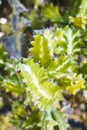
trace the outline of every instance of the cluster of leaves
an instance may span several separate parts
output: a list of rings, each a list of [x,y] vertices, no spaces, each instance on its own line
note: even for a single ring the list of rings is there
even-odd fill
[[[39,4],[38,0],[36,0],[29,3],[29,1],[26,1],[25,6],[27,2],[31,5],[33,4],[33,8],[30,12],[30,16],[25,8],[21,6],[24,11],[23,15],[26,19],[31,21],[31,28],[34,29],[40,28],[48,23],[48,21],[52,22],[52,27],[46,29],[33,31],[35,34],[32,39],[31,43],[31,47],[29,49],[29,53],[27,58],[23,58],[21,61],[15,60],[10,60],[7,54],[4,50],[2,46],[0,46],[0,70],[1,68],[0,81],[1,91],[8,92],[8,95],[11,96],[12,101],[8,101],[10,105],[11,109],[10,115],[11,119],[11,123],[19,130],[67,130],[68,124],[63,120],[66,118],[65,114],[61,111],[60,102],[64,100],[63,92],[68,92],[74,96],[80,90],[86,89],[87,83],[87,72],[86,67],[87,63],[86,54],[87,56],[86,33],[86,0],[77,1],[75,2],[72,0],[69,2],[70,6],[63,7],[64,11],[63,12],[59,3],[59,8],[51,3],[46,5],[43,0]],[[18,19],[20,15],[16,12],[18,7],[14,6],[13,14],[15,11]],[[72,7],[72,3],[74,3],[73,10],[71,14]],[[17,34],[18,29],[14,28],[14,30]],[[11,16],[13,20],[15,15],[15,14]],[[23,27],[18,25],[18,23],[16,23],[17,27]],[[42,12],[38,14],[39,10]],[[76,17],[76,11],[78,15]],[[8,1],[12,4],[10,0]],[[15,24],[13,23],[13,28]],[[20,31],[22,29],[19,29],[19,33]],[[17,4],[20,5],[20,3]],[[38,8],[41,7],[41,9]]]

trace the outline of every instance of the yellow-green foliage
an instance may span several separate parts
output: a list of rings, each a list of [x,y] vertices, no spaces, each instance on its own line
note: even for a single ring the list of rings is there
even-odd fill
[[[61,7],[54,6],[51,2],[51,4],[44,5],[43,9],[41,3],[40,4],[36,1],[36,6],[33,4],[35,11],[30,10],[31,14],[28,18],[31,22],[31,28],[39,28],[43,25],[45,25],[44,21],[48,23],[48,18],[51,23],[50,24],[54,28],[48,28],[38,31],[41,32],[33,36],[31,41],[31,45],[29,49],[29,57],[24,58],[20,61],[16,60],[10,60],[7,54],[4,50],[0,44],[0,84],[3,89],[12,97],[11,103],[11,116],[6,116],[7,121],[5,123],[2,116],[0,117],[1,121],[0,123],[3,123],[9,127],[9,122],[8,118],[10,118],[11,123],[19,129],[17,130],[67,130],[68,126],[64,121],[65,115],[60,109],[60,101],[64,100],[63,92],[67,92],[72,95],[76,95],[78,91],[86,89],[87,83],[87,68],[86,70],[87,63],[86,58],[87,52],[87,45],[86,20],[87,22],[86,13],[86,2],[85,0],[74,2],[73,0],[69,3],[74,3],[73,11],[70,15],[70,10],[72,9],[71,5],[67,7],[64,15],[60,8]],[[2,130],[6,129],[6,126],[2,125]],[[39,5],[41,10],[41,14],[38,9]],[[75,15],[75,9],[77,13],[77,16]],[[2,101],[1,108],[4,104]],[[38,14],[39,11],[40,17]],[[56,25],[53,23],[56,22]]]

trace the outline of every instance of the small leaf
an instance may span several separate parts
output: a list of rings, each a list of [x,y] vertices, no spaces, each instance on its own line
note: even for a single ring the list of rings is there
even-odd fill
[[[79,76],[72,77],[72,82],[71,86],[67,86],[67,88],[65,88],[71,92],[71,93],[75,95],[76,93],[77,92],[81,89],[85,88],[84,84],[85,82],[83,78],[82,79],[82,75],[77,75]]]
[[[78,16],[76,17],[70,17],[70,19],[71,23],[72,23],[77,27],[84,29],[86,28],[87,20],[87,18],[85,17]]]
[[[51,58],[51,52],[49,46],[49,44],[45,37],[40,35],[38,35],[34,37],[34,41],[32,41],[32,46],[33,46],[30,51],[31,51],[32,55],[33,54],[35,62],[36,61],[40,61],[43,66],[48,66],[50,62]]]
[[[2,85],[6,90],[7,92],[11,92],[15,93],[19,95],[23,94],[25,90],[24,88],[20,87],[20,84],[18,82],[10,80],[4,80]]]
[[[47,5],[43,8],[42,13],[44,16],[45,17],[49,19],[53,22],[62,22],[63,20],[63,19],[59,11],[58,7],[55,7],[52,3],[48,5]]]
[[[55,120],[56,121],[59,128],[59,130],[67,130],[67,129],[69,125],[63,121],[64,117],[64,115],[60,112],[56,110],[52,110],[51,113],[51,115],[54,121]]]

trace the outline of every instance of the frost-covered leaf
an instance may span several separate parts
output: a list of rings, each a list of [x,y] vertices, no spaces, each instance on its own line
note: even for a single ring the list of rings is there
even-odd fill
[[[59,88],[55,83],[49,81],[45,71],[44,68],[40,67],[41,66],[37,63],[33,63],[35,62],[31,59],[27,59],[26,64],[20,64],[19,67],[21,70],[21,74],[23,77],[27,85],[26,91],[29,91],[31,93],[32,97],[32,99],[35,105],[36,105],[41,109],[48,108],[48,105],[49,107],[52,103],[53,104],[54,97],[57,90],[58,92]]]
[[[34,37],[34,41],[32,41],[32,45],[33,47],[31,49],[31,53],[33,54],[35,62],[36,61],[40,61],[42,65],[46,66],[50,63],[51,57],[51,52],[49,46],[49,44],[45,37],[41,36],[42,35],[38,35]]]
[[[63,36],[63,31],[60,29],[58,28],[54,31],[53,31],[49,29],[44,30],[43,34],[42,35],[40,34],[34,36],[34,40],[31,42],[32,46],[32,49],[31,47],[30,51],[34,58],[34,60],[41,63],[41,65],[46,66],[48,66],[49,65],[51,61],[54,56],[56,49],[56,48],[59,44],[64,42],[65,40]]]
[[[68,27],[67,26],[64,30],[63,35],[64,33],[63,38],[66,40],[64,42],[60,43],[58,47],[56,48],[56,52],[54,53],[59,54],[73,55],[76,54],[81,51],[81,40],[80,35],[81,37],[80,32],[81,31],[72,31],[74,30]]]
[[[55,59],[54,61],[53,59],[47,69],[48,74],[49,76],[58,80],[59,79],[62,77],[63,77],[68,73],[72,73],[70,72],[74,71],[75,67],[74,69],[74,62],[72,58],[71,60],[71,57],[64,56],[60,56],[60,57]]]

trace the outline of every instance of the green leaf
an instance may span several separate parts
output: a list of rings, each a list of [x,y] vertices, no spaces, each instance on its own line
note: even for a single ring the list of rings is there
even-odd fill
[[[75,14],[77,16],[73,17],[70,17],[70,21],[77,27],[84,29],[86,29],[87,21],[87,1],[85,0],[81,0],[79,3],[81,4],[79,6],[77,15]],[[80,2],[81,2],[82,3],[80,3]]]
[[[14,81],[7,79],[6,78],[3,82],[2,86],[6,89],[7,92],[12,92],[18,94],[16,95],[20,95],[24,93],[25,91],[25,89],[21,87],[19,83],[17,82],[19,81]]]
[[[82,16],[86,16],[87,18],[87,1],[86,0],[82,0],[80,5],[78,15]]]
[[[26,91],[29,91],[30,92],[32,96],[32,100],[35,104],[36,105],[41,109],[48,108],[52,103],[53,105],[53,102],[56,91],[58,91],[58,89],[59,89],[57,85],[52,82],[51,82],[48,80],[46,79],[48,78],[45,72],[44,68],[40,67],[41,66],[37,63],[33,63],[35,62],[31,59],[27,59],[25,64],[20,64],[18,68],[22,69],[21,70],[21,74],[26,82],[27,86]]]
[[[87,18],[86,17],[78,16],[76,17],[71,17],[69,18],[71,23],[72,23],[77,27],[84,29],[86,28],[87,20]]]
[[[63,37],[65,40],[64,42],[60,43],[58,47],[56,49],[56,54],[61,54],[72,55],[76,54],[81,51],[81,40],[80,35],[81,37],[80,31],[75,31],[71,28],[69,28],[68,26],[64,28]]]
[[[58,7],[55,7],[52,3],[50,4],[45,6],[42,10],[42,12],[43,16],[49,19],[53,22],[62,22],[63,20],[63,19],[59,11]]]
[[[63,36],[63,31],[59,28],[58,27],[55,31],[49,30],[51,29],[46,29],[43,34],[44,35],[36,35],[35,34],[34,39],[31,43],[32,45],[32,49],[31,47],[30,52],[33,56],[35,62],[40,62],[42,66],[46,66],[47,67],[50,63],[55,54],[56,49],[59,44],[65,42],[65,40]]]
[[[47,42],[46,38],[40,35],[38,35],[34,37],[34,41],[32,41],[32,46],[33,46],[30,51],[31,51],[32,55],[33,54],[35,62],[36,61],[40,61],[43,66],[47,66],[50,62],[51,58],[51,54],[48,41]]]
[[[53,59],[47,69],[48,75],[52,78],[58,79],[57,80],[62,78],[63,77],[67,75],[65,74],[72,73],[70,72],[74,71],[75,68],[73,59],[70,58],[72,57],[65,56],[61,56],[59,57],[54,60]]]
[[[69,125],[63,121],[64,117],[63,113],[60,112],[56,110],[52,110],[51,113],[51,115],[54,121],[55,120],[56,121],[59,128],[59,130],[67,130],[67,129]]]
[[[40,29],[42,25],[42,22],[40,18],[39,20],[39,16],[37,11],[35,10],[33,10],[30,15],[28,15],[29,18],[27,19],[30,19],[32,28],[36,29]]]
[[[8,57],[8,54],[5,50],[2,43],[0,41],[0,65],[5,63],[3,62],[6,61]]]
[[[33,110],[33,111],[29,116],[24,123],[23,122],[22,128],[26,130],[40,130],[40,128],[38,124],[40,123],[41,113],[41,112],[37,110]]]
[[[84,84],[85,82],[82,76],[83,75],[77,75],[79,76],[73,75],[72,77],[71,86],[67,86],[66,89],[67,90],[68,90],[73,94],[75,95],[77,91],[78,92],[80,89],[84,89],[85,88]]]

